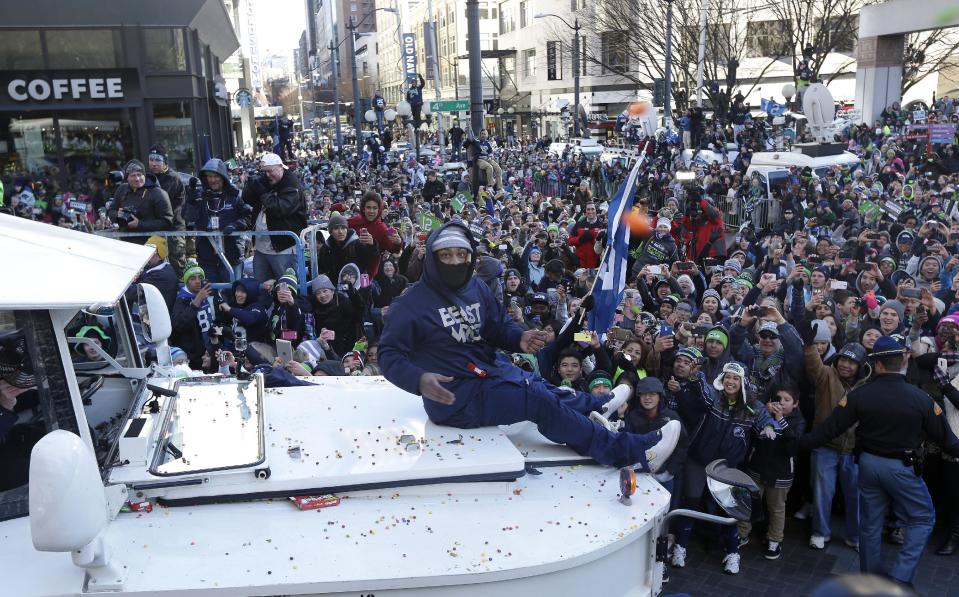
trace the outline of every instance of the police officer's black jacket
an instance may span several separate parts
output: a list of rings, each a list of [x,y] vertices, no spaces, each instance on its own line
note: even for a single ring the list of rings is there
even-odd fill
[[[948,427],[942,410],[929,395],[910,383],[900,374],[882,374],[853,390],[839,404],[828,418],[810,433],[800,438],[799,449],[811,449],[824,444],[858,422],[856,433],[856,450],[883,457],[898,458],[907,450],[918,450],[926,437],[935,442],[949,455],[959,458],[959,441]]]

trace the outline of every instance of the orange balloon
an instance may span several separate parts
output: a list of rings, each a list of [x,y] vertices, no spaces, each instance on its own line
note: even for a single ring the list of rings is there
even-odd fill
[[[630,227],[631,233],[640,236],[644,236],[649,235],[652,229],[650,220],[648,216],[640,212],[638,209],[635,208],[630,211],[623,214],[623,221]]]
[[[647,101],[643,101],[641,102],[637,102],[631,103],[628,107],[628,112],[630,116],[634,117],[638,117],[643,116],[647,114],[651,108],[651,103]]]

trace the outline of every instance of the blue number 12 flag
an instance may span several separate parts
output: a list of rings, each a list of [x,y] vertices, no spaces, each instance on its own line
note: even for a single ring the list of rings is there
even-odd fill
[[[610,203],[608,214],[607,246],[597,272],[597,278],[593,288],[594,305],[589,317],[590,328],[600,334],[605,334],[612,324],[616,308],[620,301],[626,285],[628,250],[630,235],[630,228],[624,217],[632,208],[634,202],[639,172],[645,158],[640,158],[636,163],[630,173]]]

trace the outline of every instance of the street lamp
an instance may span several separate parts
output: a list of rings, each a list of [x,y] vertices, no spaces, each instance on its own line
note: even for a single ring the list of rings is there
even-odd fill
[[[572,25],[564,18],[558,15],[550,13],[537,13],[534,18],[554,17],[560,20],[569,28],[574,31],[573,54],[572,64],[574,77],[574,134],[576,138],[580,137],[579,107],[580,105],[580,64],[579,66],[580,31],[581,27],[577,17]]]
[[[353,97],[354,109],[354,121],[357,149],[358,153],[362,151],[362,133],[361,122],[359,116],[360,105],[355,44],[356,30],[369,16],[379,11],[392,13],[398,15],[397,9],[390,7],[384,7],[375,9],[367,13],[358,23],[351,14],[347,28],[349,31],[349,49],[351,57],[351,73]]]
[[[409,118],[412,114],[412,108],[410,103],[405,100],[402,100],[396,104],[396,114],[402,118]],[[413,131],[414,146],[416,159],[418,160],[420,150],[418,133],[415,128],[411,127]]]
[[[792,83],[788,83],[783,86],[781,92],[786,101],[787,107],[788,108],[790,107],[792,98],[796,95],[796,87]]]

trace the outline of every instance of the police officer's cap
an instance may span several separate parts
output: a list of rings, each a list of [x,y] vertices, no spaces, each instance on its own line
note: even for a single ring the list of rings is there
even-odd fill
[[[883,336],[875,341],[873,351],[870,355],[870,358],[875,359],[890,356],[896,356],[906,354],[906,348],[897,340],[890,336]]]

